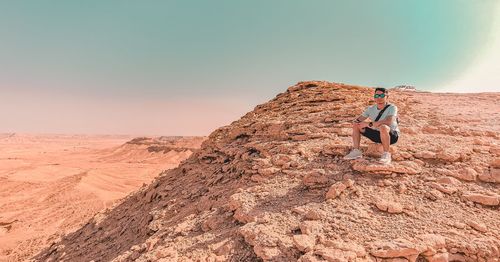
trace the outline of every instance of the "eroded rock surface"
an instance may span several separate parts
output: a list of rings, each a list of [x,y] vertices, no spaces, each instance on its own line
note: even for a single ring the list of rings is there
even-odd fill
[[[326,82],[301,82],[234,122],[213,132],[198,151],[174,170],[164,173],[153,182],[127,198],[115,208],[96,217],[81,229],[56,242],[36,257],[37,260],[70,261],[289,261],[468,261],[497,261],[500,255],[500,216],[498,205],[499,184],[497,178],[499,150],[499,94],[481,94],[467,95],[393,91],[390,95],[391,102],[398,104],[403,135],[393,150],[393,163],[384,167],[376,163],[377,148],[363,139],[363,149],[371,148],[365,159],[352,161],[341,160],[351,146],[350,121],[370,104],[372,89]]]

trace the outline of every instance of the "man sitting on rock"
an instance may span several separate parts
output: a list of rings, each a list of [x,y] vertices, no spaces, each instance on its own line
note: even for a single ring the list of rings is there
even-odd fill
[[[390,145],[397,142],[400,133],[397,121],[397,108],[394,104],[387,104],[388,92],[385,88],[376,88],[374,96],[375,104],[366,108],[362,115],[355,119],[353,123],[353,130],[352,134],[353,142],[353,148],[349,154],[343,158],[347,160],[357,159],[362,157],[362,153],[360,149],[360,142],[361,134],[376,143],[381,143],[384,151],[379,161],[381,164],[389,164],[391,161],[391,155],[389,151]],[[370,122],[364,121],[369,118]],[[379,113],[383,110],[382,114]]]

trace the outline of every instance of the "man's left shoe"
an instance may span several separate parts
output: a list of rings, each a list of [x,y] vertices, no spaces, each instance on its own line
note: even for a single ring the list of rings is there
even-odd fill
[[[390,164],[391,162],[391,154],[388,152],[384,152],[381,157],[379,161],[379,163],[384,164]]]

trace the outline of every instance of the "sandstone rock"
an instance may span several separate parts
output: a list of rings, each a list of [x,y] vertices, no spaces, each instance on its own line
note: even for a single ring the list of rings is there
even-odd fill
[[[466,224],[460,222],[459,222],[452,223],[453,226],[459,229],[464,229],[466,226]]]
[[[344,156],[349,153],[350,145],[335,144],[333,145],[329,145],[323,148],[322,153],[326,155],[339,156],[343,157]]]
[[[500,168],[500,158],[496,158],[494,159],[490,162],[490,166],[494,168]]]
[[[431,256],[426,257],[426,258],[428,261],[429,262],[446,262],[450,261],[448,253],[438,253]]]
[[[322,262],[326,261],[326,260],[319,258],[312,252],[308,252],[300,257],[297,261],[298,262]]]
[[[378,209],[389,213],[394,214],[402,213],[403,211],[403,206],[400,204],[395,202],[384,200],[378,200],[375,204]]]
[[[436,180],[437,183],[453,185],[459,185],[461,184],[460,181],[452,177],[442,177]]]
[[[213,218],[212,219],[204,221],[201,226],[201,229],[205,232],[215,229],[217,225],[217,220]]]
[[[229,133],[228,138],[231,140],[233,140],[243,136],[246,135],[248,136],[247,131],[247,129],[241,128],[233,128]]]
[[[385,174],[389,175],[393,173],[410,174],[410,175],[417,174],[421,172],[421,167],[417,164],[410,161],[404,161],[397,163],[393,163],[388,165],[384,165],[376,163],[372,163],[365,160],[361,160],[354,163],[352,167],[353,169],[361,172],[365,172]]]
[[[328,261],[335,262],[346,261],[353,261],[357,257],[355,253],[351,251],[343,251],[343,250],[326,247],[320,247],[313,252],[318,255],[319,255]]]
[[[375,242],[371,251],[370,250],[370,254],[376,257],[383,258],[405,258],[409,259],[417,256],[421,253],[423,248],[409,241],[402,239],[396,239],[392,241],[379,242]]]
[[[477,172],[473,169],[469,167],[466,168],[461,170],[457,172],[458,171],[453,171],[445,169],[436,169],[436,172],[443,175],[455,177],[455,178],[466,181],[472,181],[476,180]]]
[[[460,171],[459,172],[456,176],[458,178],[467,181],[472,181],[476,180],[477,174],[477,172],[472,168],[468,167]]]
[[[436,154],[435,152],[427,151],[420,151],[414,154],[413,154],[416,158],[425,159],[434,159],[436,158]]]
[[[403,193],[407,192],[408,189],[406,185],[402,184],[400,184],[398,189],[398,193],[401,194],[405,194]]]
[[[454,193],[458,190],[457,188],[451,185],[447,184],[440,184],[432,182],[428,184],[430,187],[435,189],[441,192],[446,194],[450,194],[450,195]]]
[[[432,189],[425,193],[425,195],[426,197],[434,201],[439,200],[437,199],[441,199],[443,198],[443,194],[439,191],[435,189]]]
[[[228,209],[235,212],[233,216],[236,220],[241,222],[246,223],[254,221],[254,216],[250,214],[251,210],[252,210],[255,203],[255,197],[249,193],[244,192],[238,193],[231,195],[228,205]]]
[[[327,240],[323,242],[324,246],[342,250],[345,251],[350,251],[355,253],[357,257],[362,258],[360,257],[364,257],[368,254],[367,253],[364,247],[358,244],[350,242],[345,242],[337,240]]]
[[[447,176],[453,176],[453,177],[455,176],[455,172],[452,171],[447,169],[441,168],[436,168],[435,171],[436,173]]]
[[[313,250],[316,241],[314,236],[306,235],[302,235],[294,235],[293,238],[294,243],[298,250],[302,251],[303,252],[308,252],[312,250]]]
[[[436,158],[442,161],[447,162],[456,162],[460,160],[461,156],[458,154],[448,152],[444,151],[443,151],[436,153]]]
[[[263,169],[273,167],[273,166],[270,159],[266,158],[258,158],[253,160],[253,164],[252,169],[256,170],[261,169]]]
[[[339,196],[347,187],[344,183],[338,182],[334,184],[330,187],[330,188],[326,195],[326,199],[333,199]]]
[[[310,209],[305,214],[305,218],[309,220],[319,220],[325,217],[327,215],[322,210]]]
[[[449,254],[448,257],[449,261],[466,262],[471,260],[467,260],[465,256],[461,254]]]
[[[484,172],[479,175],[478,174],[478,179],[485,182],[496,183],[500,183],[500,168],[492,168],[484,170]]]
[[[500,146],[493,146],[491,147],[490,147],[489,151],[492,155],[499,156],[500,156]]]
[[[313,236],[320,234],[323,230],[323,228],[322,224],[318,221],[305,221],[300,224],[300,227],[302,234]]]
[[[271,167],[267,168],[264,168],[258,169],[258,173],[263,176],[266,177],[271,176],[277,174],[280,170],[279,168]]]
[[[281,252],[278,248],[274,247],[256,246],[254,247],[254,251],[256,255],[264,260],[272,260],[279,256],[281,253]]]
[[[329,182],[329,178],[326,174],[325,170],[321,169],[316,169],[311,171],[310,171],[305,174],[303,180],[304,185],[311,187],[320,187],[324,186]]]
[[[482,223],[474,221],[469,221],[466,223],[474,229],[480,232],[484,233],[488,231],[487,226]]]
[[[162,248],[156,251],[155,254],[155,258],[159,259],[164,258],[171,259],[171,261],[176,261],[178,257],[178,252],[172,247],[168,247],[166,248]]]
[[[431,249],[438,250],[446,247],[446,239],[442,235],[434,234],[422,234],[417,236],[417,239],[421,241],[421,245],[426,247],[427,249]]]
[[[212,246],[212,248],[217,256],[228,256],[235,247],[235,245],[234,241],[222,241],[218,243],[217,243]]]
[[[282,167],[291,162],[292,161],[292,157],[288,155],[284,154],[280,154],[273,156],[271,161],[272,161],[273,164],[277,166]]]
[[[384,152],[382,144],[378,143],[370,143],[364,153],[367,156],[378,158],[381,157],[382,153]],[[396,148],[394,147],[390,147],[390,152],[391,154],[395,154],[396,152]]]
[[[464,196],[467,200],[482,204],[488,206],[496,206],[500,204],[500,197],[495,195],[492,196],[488,195],[481,194],[475,193],[466,193],[468,194],[464,194]]]

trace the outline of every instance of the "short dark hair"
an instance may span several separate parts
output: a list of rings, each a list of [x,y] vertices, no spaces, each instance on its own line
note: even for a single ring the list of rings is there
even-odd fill
[[[388,94],[388,90],[386,88],[378,87],[376,87],[374,92],[380,91],[384,93],[384,94]]]

